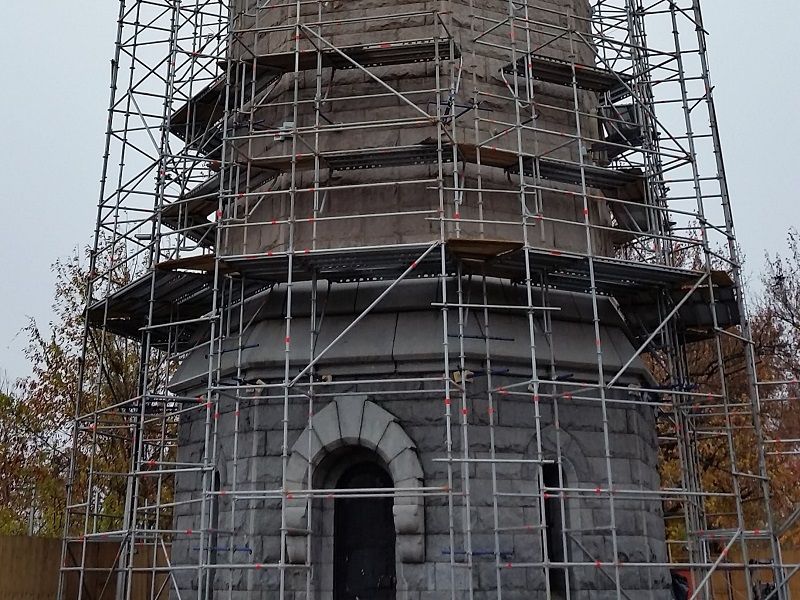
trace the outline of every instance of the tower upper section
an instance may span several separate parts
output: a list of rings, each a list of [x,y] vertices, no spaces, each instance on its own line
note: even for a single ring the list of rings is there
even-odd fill
[[[375,0],[281,3],[240,0],[233,16],[226,84],[216,84],[215,106],[202,94],[173,116],[171,127],[221,167],[224,210],[218,215],[220,256],[243,256],[339,248],[415,244],[443,238],[488,239],[522,243],[532,247],[609,256],[630,237],[630,205],[644,203],[645,185],[641,170],[612,165],[625,146],[640,143],[638,117],[625,102],[632,74],[607,69],[593,42],[591,11],[586,0],[565,0],[518,4],[498,0],[407,2]]]

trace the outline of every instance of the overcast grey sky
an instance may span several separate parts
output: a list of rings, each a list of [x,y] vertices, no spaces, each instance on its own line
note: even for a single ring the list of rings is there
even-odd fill
[[[116,0],[37,0],[3,0],[0,4],[0,186],[0,262],[3,270],[0,286],[0,373],[12,379],[29,373],[22,351],[26,339],[18,333],[31,316],[45,326],[51,317],[53,282],[51,262],[90,242],[94,223],[108,93],[108,83],[118,7]],[[798,154],[800,122],[795,113],[800,102],[800,73],[797,44],[798,0],[704,0],[713,78],[739,240],[748,258],[747,269],[752,278],[762,264],[764,252],[782,251],[788,227],[800,225],[795,204],[800,181]]]

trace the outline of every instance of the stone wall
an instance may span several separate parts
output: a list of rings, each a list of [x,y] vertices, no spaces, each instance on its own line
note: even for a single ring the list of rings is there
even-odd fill
[[[443,488],[452,474],[454,494],[434,493],[401,495],[395,500],[398,599],[438,599],[451,588],[450,527],[452,522],[456,562],[464,562],[467,545],[465,507],[467,500],[474,564],[471,570],[456,566],[455,587],[466,590],[471,576],[476,598],[496,598],[495,530],[500,554],[499,583],[506,598],[544,598],[545,575],[542,563],[540,464],[532,461],[560,461],[568,491],[562,492],[568,531],[567,560],[586,564],[570,570],[574,599],[615,597],[616,563],[620,563],[620,587],[633,598],[652,591],[654,599],[668,598],[668,571],[660,567],[625,567],[625,563],[663,563],[667,559],[660,500],[646,494],[659,489],[654,407],[623,402],[642,399],[636,388],[648,379],[641,362],[635,362],[622,384],[633,386],[607,395],[606,414],[591,385],[594,330],[587,313],[589,298],[571,293],[556,296],[565,311],[553,322],[552,351],[542,338],[536,346],[545,356],[554,357],[562,385],[540,387],[538,403],[523,383],[530,380],[530,343],[526,316],[491,313],[492,343],[512,346],[493,354],[492,381],[480,373],[485,367],[483,341],[466,348],[466,367],[475,374],[466,386],[466,414],[462,413],[461,398],[454,393],[448,408],[440,384],[392,382],[392,378],[442,376],[440,313],[422,310],[437,282],[414,282],[400,287],[395,300],[384,305],[354,330],[318,372],[352,384],[337,387],[333,401],[328,388],[318,387],[314,404],[299,396],[290,401],[287,426],[287,488],[294,493],[286,502],[287,560],[297,566],[287,570],[288,598],[304,598],[307,543],[311,543],[314,598],[330,599],[332,498],[316,498],[311,507],[311,535],[306,535],[308,512],[302,489],[307,489],[309,471],[314,489],[331,488],[331,456],[356,447],[374,453],[392,475],[396,488]],[[212,440],[221,490],[280,490],[283,480],[283,399],[244,399],[237,416],[231,396],[220,397],[219,416],[211,421]],[[280,560],[281,501],[277,492],[275,499],[239,500],[231,523],[231,496],[219,495],[219,531],[216,548],[235,547],[234,562],[272,564]],[[283,328],[282,310],[273,308],[253,330],[245,345],[258,346],[239,371],[241,378],[276,382],[284,345],[265,333],[272,327]],[[257,591],[267,598],[278,588],[277,570],[221,570],[214,585],[226,590],[231,576],[234,591]],[[176,482],[177,529],[197,531],[201,526],[198,506],[184,502],[201,497],[201,475],[180,475]],[[180,430],[179,462],[201,460],[206,436],[205,409],[187,413]],[[610,371],[621,366],[634,351],[602,304],[605,365]],[[341,286],[329,299],[331,307],[360,306],[373,296],[379,284]],[[198,563],[197,539],[191,537],[175,541],[172,554],[173,565]],[[202,368],[189,360],[176,377],[176,386],[190,387]],[[470,459],[500,459],[495,462],[447,463],[447,438],[452,439],[452,458],[463,458],[465,435]],[[494,283],[490,294],[507,302],[520,290]],[[613,503],[618,548],[614,555],[611,532]],[[308,306],[302,288],[294,296],[298,307]],[[196,578],[188,572],[181,584],[191,590]],[[387,377],[384,383],[356,383],[369,377]],[[265,300],[266,306],[281,306],[280,295]],[[550,359],[540,358],[541,371],[550,373]],[[494,395],[490,412],[489,389],[507,389]],[[302,330],[303,308],[294,317]],[[592,348],[586,357],[572,347]],[[398,330],[402,318],[411,319]]]
[[[583,138],[598,139],[597,95],[580,90],[575,99],[572,88],[540,82],[534,84],[535,105],[527,101],[526,80],[502,73],[502,68],[532,49],[540,55],[563,59],[574,55],[579,63],[595,65],[593,50],[581,37],[562,35],[568,18],[553,11],[569,9],[585,19],[589,8],[584,1],[531,3],[531,33],[525,35],[520,21],[512,39],[510,26],[495,26],[508,18],[508,2],[492,0],[472,9],[467,2],[399,2],[391,0],[306,4],[299,21],[309,27],[295,43],[293,8],[284,4],[248,9],[237,21],[237,47],[244,57],[306,52],[330,44],[339,48],[415,40],[450,39],[461,58],[435,63],[431,61],[345,70],[325,68],[285,74],[240,108],[231,160],[258,169],[259,160],[280,158],[287,166],[295,152],[309,163],[265,186],[241,186],[242,198],[230,207],[227,217],[233,221],[224,238],[224,253],[231,255],[286,251],[289,242],[288,220],[292,201],[296,220],[292,240],[295,249],[344,247],[425,242],[439,238],[439,164],[333,171],[323,160],[315,171],[312,159],[315,153],[337,151],[343,156],[372,149],[386,149],[423,144],[452,143],[482,147],[590,164],[586,144],[578,143],[575,105],[581,111],[580,127]],[[448,219],[446,234],[520,241],[524,238],[519,177],[509,177],[502,168],[488,166],[485,155],[480,168],[471,162],[444,165],[442,194]],[[537,199],[531,187],[527,193],[528,210],[551,219],[528,225],[531,245],[586,253],[583,198],[576,187],[547,182],[545,191]],[[588,216],[595,225],[611,226],[610,214],[599,190],[592,190]],[[614,251],[605,233],[592,232],[593,251],[603,255]],[[298,129],[296,148],[291,134],[275,135],[288,122]],[[579,32],[588,33],[588,21],[578,18],[572,21]],[[440,133],[435,121],[438,106],[442,116],[457,114],[458,118],[444,118]],[[317,93],[324,97],[317,119],[314,100]],[[519,102],[509,88],[518,86]],[[455,193],[457,185],[468,191]]]
[[[550,403],[541,401],[539,423],[544,460],[556,460],[560,443],[566,487],[586,490],[566,493],[566,516],[570,535],[568,560],[591,564],[570,571],[576,598],[604,598],[598,591],[614,589],[614,562],[621,562],[621,586],[628,594],[664,589],[669,582],[666,569],[624,568],[624,563],[665,562],[664,528],[659,500],[627,499],[622,491],[658,489],[653,409],[610,409],[608,424],[618,550],[615,558],[610,533],[611,517],[602,416],[597,401],[559,401],[559,431],[554,426]],[[497,501],[501,563],[538,563],[542,561],[540,502],[537,469],[534,463],[489,462],[453,466],[454,488],[462,492],[468,472],[473,556],[472,584],[478,599],[496,597],[495,536],[493,499]],[[233,412],[223,411],[217,426],[217,469],[222,490],[231,490],[236,472],[238,490],[280,490],[282,475],[282,402],[262,402],[241,410],[237,467],[231,454],[234,443]],[[456,492],[452,513],[445,494],[424,497],[424,546],[420,555],[402,549],[402,540],[416,535],[398,535],[398,598],[435,598],[450,590],[450,521],[455,528],[456,558],[462,563],[467,546],[463,518],[465,497]],[[402,452],[412,452],[423,468],[420,484],[426,488],[447,487],[448,471],[445,448],[446,422],[443,403],[421,390],[418,397],[386,394],[386,385],[373,397],[367,385],[358,387],[348,399],[361,397],[392,415],[412,444],[391,460],[403,461]],[[237,553],[236,560],[251,563],[276,564],[280,558],[281,500],[241,501],[231,524],[230,500],[223,497],[220,506],[220,531],[235,531],[234,535],[219,534],[218,547],[252,548],[252,555]],[[530,400],[501,399],[495,408],[494,457],[505,461],[537,459],[535,408]],[[289,536],[289,559],[304,564],[307,540],[313,545],[315,598],[330,598],[332,553],[331,528],[333,499],[315,500],[311,536]],[[470,457],[488,460],[492,455],[486,396],[474,388],[468,403]],[[544,573],[540,567],[500,568],[500,586],[509,598],[544,597]],[[196,462],[200,457],[204,432],[202,417],[184,423],[180,461]],[[275,591],[277,571],[233,572],[235,590]],[[308,407],[302,402],[290,408],[289,445],[294,446],[303,434]],[[173,544],[172,561],[175,566],[197,562],[196,539]],[[180,476],[176,495],[179,501],[198,496],[199,479]],[[177,530],[200,530],[199,515],[187,505],[177,519]],[[463,457],[459,419],[453,418],[454,457]],[[298,569],[289,580],[292,591],[305,591],[305,570]],[[468,570],[457,567],[456,589],[467,589]],[[227,570],[216,578],[219,590],[227,589]],[[383,441],[402,448],[403,439]],[[411,485],[405,480],[394,485],[405,488]],[[361,424],[348,423],[358,431]]]

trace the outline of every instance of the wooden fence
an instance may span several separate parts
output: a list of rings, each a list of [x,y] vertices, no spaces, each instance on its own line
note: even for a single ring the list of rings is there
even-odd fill
[[[0,600],[51,600],[56,598],[61,550],[60,540],[30,537],[0,537]]]
[[[714,600],[748,600],[752,597],[745,592],[746,588],[744,573],[740,571],[722,571],[713,576]],[[761,562],[764,566],[768,564],[766,560],[770,555],[769,551],[761,550],[757,547],[749,547],[749,561]],[[783,556],[783,564],[800,564],[800,549],[784,547]],[[800,598],[800,574],[796,574],[790,580],[791,598]],[[767,568],[756,573],[754,578],[759,579],[763,582],[772,582],[772,572]],[[734,549],[730,555],[730,559],[735,562],[740,562],[740,554]],[[791,568],[787,568],[787,576]]]
[[[0,537],[0,600],[54,600],[57,593],[61,552],[61,542],[56,539],[24,537]],[[111,570],[118,557],[120,547],[118,542],[91,543],[87,547],[86,564],[88,568],[84,575],[82,599],[87,600],[114,600],[116,589],[116,580]],[[746,600],[751,597],[745,590],[743,573],[719,571],[713,578],[714,600]],[[157,574],[154,581],[149,573],[143,572],[135,575],[131,597],[135,600],[168,600],[169,592],[164,573]],[[78,599],[79,574],[70,573],[65,580],[65,600]],[[148,567],[152,565],[152,552],[144,548],[135,555],[135,567]],[[80,564],[81,544],[76,544],[69,549],[67,565]],[[785,552],[784,561],[789,564],[797,564],[800,560],[800,549]],[[800,574],[791,580],[792,598],[800,598]],[[158,556],[158,566],[166,565],[166,557]]]
[[[28,537],[0,537],[0,600],[54,600],[57,596],[60,563],[62,547],[60,540],[55,539]],[[116,592],[116,579],[112,570],[117,561],[120,548],[118,541],[87,544],[86,569],[83,580],[83,600],[114,600]],[[134,574],[131,600],[169,600],[169,590],[165,584],[166,576],[162,573],[153,577],[149,572]],[[80,582],[79,573],[68,573],[65,579],[65,600],[77,599]],[[140,568],[152,566],[152,551],[144,549],[135,553],[134,566]],[[70,566],[79,564],[83,545],[76,543],[69,548],[66,564]],[[157,564],[163,567],[166,563],[164,556],[159,556]]]

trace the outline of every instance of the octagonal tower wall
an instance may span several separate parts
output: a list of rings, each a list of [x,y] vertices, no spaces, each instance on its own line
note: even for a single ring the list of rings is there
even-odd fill
[[[586,253],[585,207],[591,224],[610,228],[611,216],[601,190],[589,188],[585,205],[582,186],[546,181],[537,195],[530,176],[525,178],[524,210],[521,178],[503,167],[534,155],[578,165],[593,165],[585,143],[578,142],[578,130],[585,139],[598,139],[597,93],[538,81],[527,91],[528,79],[506,72],[514,60],[524,61],[527,53],[589,65],[597,63],[590,39],[589,8],[585,0],[543,2],[530,6],[528,32],[516,20],[514,30],[507,26],[509,3],[497,0],[482,2],[399,2],[392,0],[302,3],[299,19],[294,5],[249,3],[236,20],[233,51],[244,78],[252,64],[282,63],[283,74],[273,78],[268,69],[257,76],[256,92],[240,108],[251,120],[238,119],[229,159],[247,173],[234,186],[240,195],[226,216],[232,224],[223,235],[223,254],[233,255],[292,250],[418,243],[440,238],[440,210],[445,215],[444,237],[499,239],[566,251]],[[354,54],[361,68],[341,57],[354,48],[407,48],[431,42],[440,44],[437,52],[415,62],[376,66]],[[429,159],[400,165],[363,168],[364,157],[401,148],[427,151]],[[605,229],[590,231],[592,253],[611,255],[615,247]],[[351,68],[317,67],[317,47]],[[340,164],[359,156],[361,167],[336,168],[329,158],[333,154]],[[280,166],[281,174],[261,185],[260,178],[269,166]],[[568,22],[582,35],[563,35]],[[295,59],[306,62],[295,74]],[[527,232],[523,231],[522,214],[527,213]]]

